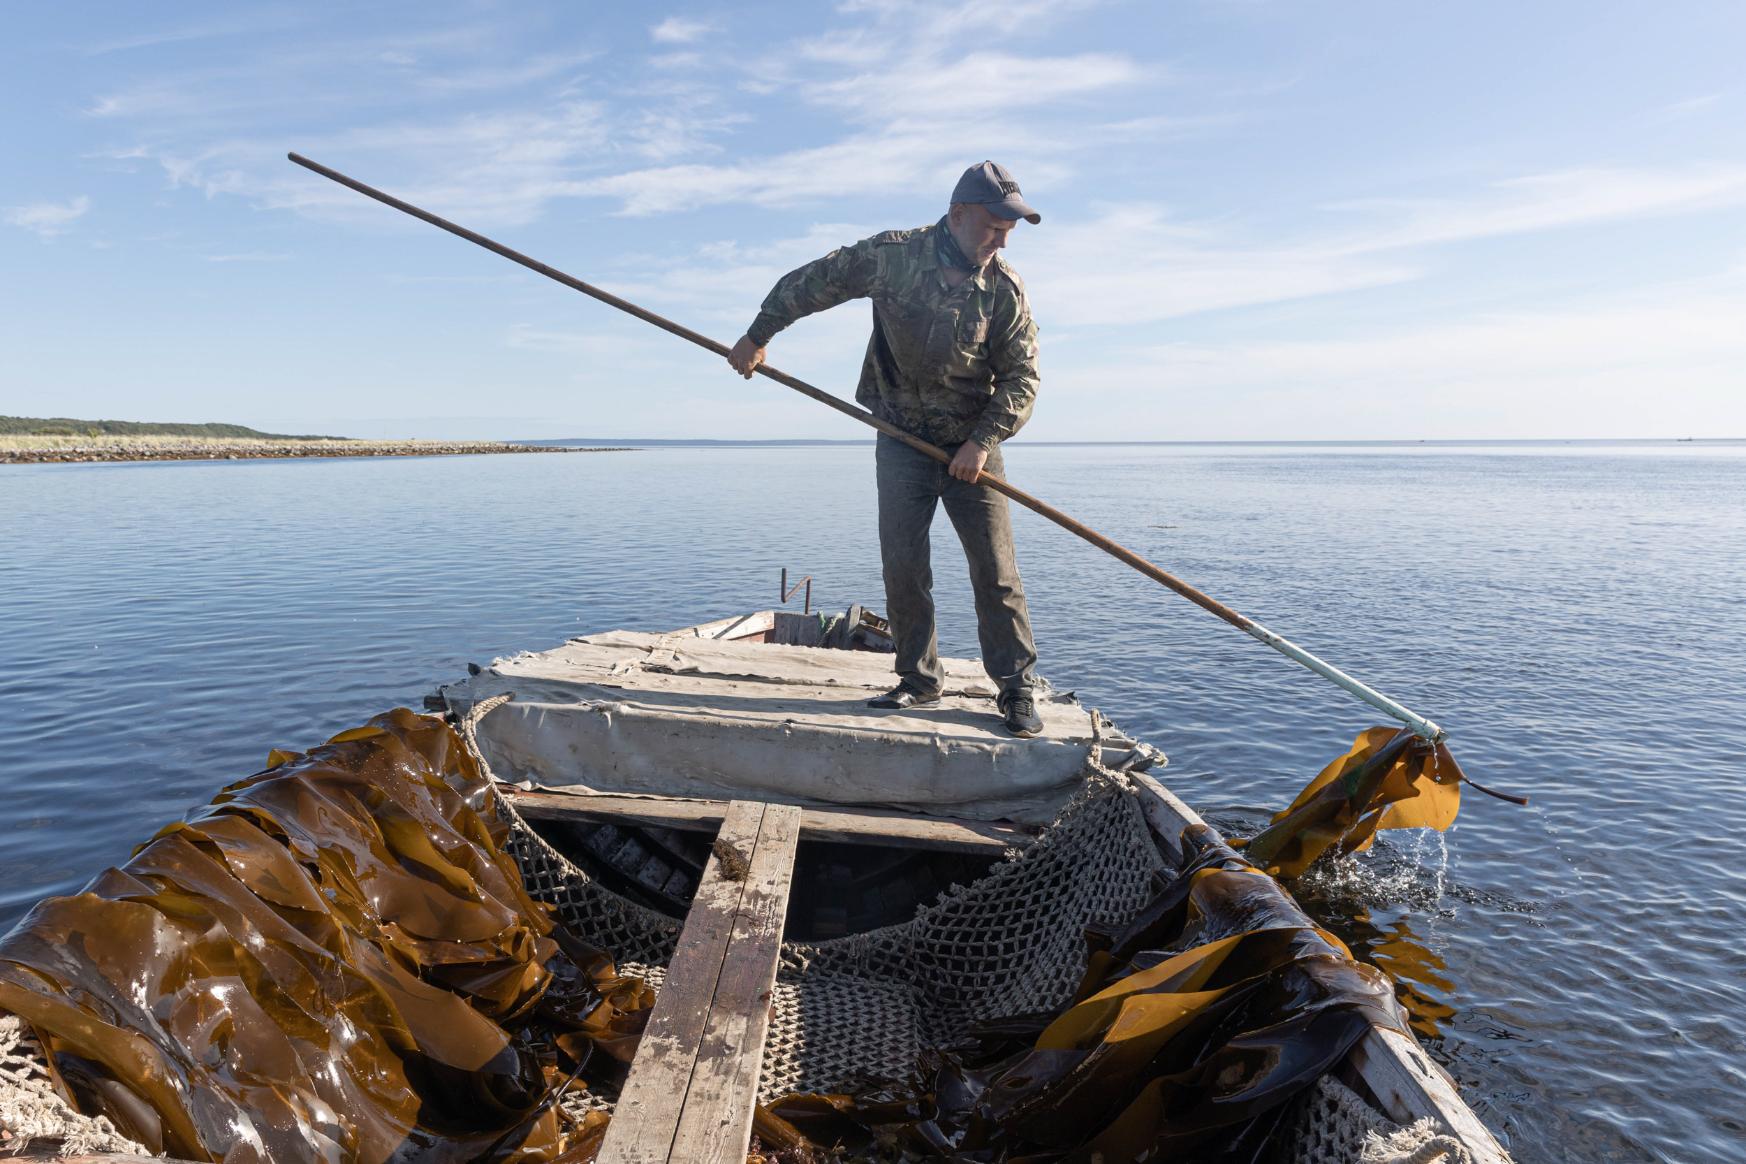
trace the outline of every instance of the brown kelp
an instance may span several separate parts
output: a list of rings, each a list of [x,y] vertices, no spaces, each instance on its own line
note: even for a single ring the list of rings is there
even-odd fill
[[[1297,877],[1325,852],[1351,853],[1369,848],[1378,830],[1396,828],[1432,828],[1445,831],[1458,815],[1463,775],[1443,742],[1431,743],[1405,730],[1377,727],[1361,732],[1350,750],[1323,769],[1285,810],[1275,816],[1267,829],[1241,845],[1252,863],[1276,876]]]
[[[29,1021],[69,1096],[152,1149],[195,1160],[583,1164],[600,1147],[606,1116],[570,1120],[555,1101],[572,1082],[611,1093],[633,1055],[653,994],[553,924],[547,908],[527,896],[478,766],[446,724],[396,710],[303,756],[276,754],[271,769],[232,786],[188,821],[170,826],[78,895],[45,901],[0,944],[0,1006]],[[1372,1024],[1402,1025],[1388,982],[1307,920],[1277,883],[1199,825],[1182,834],[1186,864],[1123,926],[1092,933],[1084,981],[1060,1012],[985,1022],[956,1044],[924,1050],[912,1076],[843,1095],[792,1095],[756,1113],[758,1158],[785,1163],[901,1152],[970,1164],[1043,1164],[1058,1161],[1255,1161],[1291,1100],[1334,1065]]]
[[[44,901],[0,943],[0,1006],[26,1020],[48,1053],[55,1076],[82,1111],[107,1115],[124,1133],[158,1152],[213,1161],[542,1161],[591,1158],[606,1117],[575,1125],[549,1102],[556,1084],[579,1074],[608,1081],[622,1076],[653,995],[640,981],[618,976],[610,959],[555,930],[546,908],[529,897],[503,844],[507,832],[487,806],[487,783],[450,727],[402,708],[302,756],[275,755],[273,768],[229,787],[190,820],[169,826],[78,894]]]
[[[984,1026],[963,1046],[926,1052],[913,1079],[847,1096],[795,1095],[776,1102],[758,1128],[763,1143],[791,1150],[806,1143],[856,1154],[879,1144],[934,1158],[983,1164],[1042,1164],[1059,1161],[1249,1161],[1259,1158],[1289,1101],[1337,1063],[1372,1024],[1402,1028],[1402,1016],[1385,976],[1354,961],[1337,939],[1313,926],[1274,880],[1242,859],[1205,826],[1194,826],[1182,838],[1191,856],[1185,868],[1124,928],[1090,935],[1093,952],[1077,998],[1058,1016],[1021,1016]]]

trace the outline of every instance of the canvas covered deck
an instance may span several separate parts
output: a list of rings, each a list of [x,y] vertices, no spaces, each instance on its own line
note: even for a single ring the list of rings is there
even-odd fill
[[[974,820],[1048,821],[1080,781],[1093,750],[1108,763],[1127,755],[1136,746],[1071,697],[1041,692],[1045,733],[1031,740],[1015,739],[1000,727],[993,686],[975,661],[948,659],[946,692],[939,705],[896,714],[869,709],[865,701],[895,683],[890,654],[791,646],[761,641],[770,625],[768,613],[662,634],[617,631],[577,638],[551,650],[500,659],[467,682],[443,689],[449,708],[462,713],[479,700],[508,692],[514,699],[480,725],[478,744],[500,779],[550,791],[713,800],[750,798],[805,805],[869,805]]]

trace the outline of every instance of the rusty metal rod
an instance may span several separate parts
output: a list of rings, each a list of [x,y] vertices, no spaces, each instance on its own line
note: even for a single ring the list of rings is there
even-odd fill
[[[803,614],[810,614],[810,606],[813,578],[810,574],[805,576],[791,588],[787,584],[788,571],[784,566],[781,571],[781,580],[779,588],[780,601],[783,606],[804,586],[805,590],[805,596],[803,602]]]
[[[1134,552],[998,477],[982,472],[977,482],[997,491],[1119,559],[1136,570],[1304,666],[1329,679],[1358,698],[1408,726],[1418,737],[1441,741],[1445,733],[1437,725],[1174,576]],[[366,196],[451,233],[725,358],[730,347],[483,236],[291,151],[288,160]],[[952,454],[795,377],[763,363],[757,372],[867,425],[944,464],[950,464]]]

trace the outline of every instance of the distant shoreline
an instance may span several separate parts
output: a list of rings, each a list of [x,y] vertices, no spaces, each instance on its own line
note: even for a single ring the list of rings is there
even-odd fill
[[[525,439],[507,441],[199,436],[162,434],[96,435],[0,433],[0,464],[117,463],[166,461],[365,457],[449,456],[524,453],[621,452],[689,449],[704,450],[872,447],[873,440],[756,440],[659,438]],[[1592,451],[1662,448],[1684,450],[1746,448],[1746,441],[1738,438],[1528,439],[1509,440],[1241,441],[1020,441],[1013,444],[1028,448],[1154,448],[1238,452],[1243,450],[1380,452],[1389,451]]]
[[[494,441],[306,439],[227,438],[154,435],[108,436],[0,435],[0,464],[83,463],[357,457],[435,456],[528,453],[616,452],[636,450],[626,447],[590,447],[559,445],[540,445]]]

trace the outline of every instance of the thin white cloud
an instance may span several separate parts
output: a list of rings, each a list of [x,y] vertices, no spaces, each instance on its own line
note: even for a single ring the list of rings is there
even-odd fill
[[[739,203],[763,206],[797,206],[853,191],[857,197],[935,188],[946,192],[966,162],[995,153],[1012,166],[1023,156],[1027,189],[1044,188],[1063,172],[1083,137],[1068,128],[1074,102],[1097,94],[1169,81],[1163,69],[1146,70],[1120,53],[1021,54],[998,45],[1002,39],[1043,39],[1052,23],[1092,0],[1013,0],[993,23],[980,3],[913,3],[908,0],[852,0],[837,7],[849,20],[823,33],[808,35],[748,63],[735,88],[762,96],[784,94],[827,111],[855,129],[844,136],[763,157],[739,157],[719,164],[697,160],[695,150],[669,154],[678,164],[623,171],[586,182],[584,193],[618,200],[620,212],[637,217]]]
[[[597,332],[559,331],[524,323],[513,324],[505,338],[506,345],[513,348],[545,352],[553,352],[574,356],[608,356],[615,345],[615,337]]]
[[[1145,326],[1203,313],[1398,285],[1425,276],[1432,246],[1746,203],[1746,168],[1572,169],[1512,178],[1456,197],[1348,202],[1301,209],[1333,212],[1321,227],[1286,238],[1236,221],[1188,223],[1157,203],[1105,206],[1077,219],[1051,210],[1048,194],[1088,152],[1108,150],[1110,141],[1206,134],[1237,121],[1234,113],[1178,113],[1167,99],[1138,105],[1130,98],[1166,96],[1177,76],[1127,50],[1087,53],[1050,44],[1051,23],[1086,3],[1013,0],[993,25],[979,3],[849,0],[829,28],[761,56],[745,70],[678,78],[642,69],[635,91],[598,89],[572,75],[591,55],[580,50],[514,58],[480,32],[473,43],[453,29],[347,46],[346,61],[413,68],[427,91],[502,94],[476,112],[353,120],[354,129],[292,142],[300,150],[435,211],[483,229],[533,222],[558,199],[602,198],[626,215],[651,216],[731,205],[799,209],[826,217],[885,198],[917,222],[874,222],[864,230],[925,222],[966,162],[992,155],[1018,172],[1048,224],[1021,231],[1012,256],[1059,341],[1065,329]],[[230,73],[148,79],[100,99],[92,113],[141,121],[151,153],[173,183],[274,208],[378,224],[397,221],[389,212],[283,162],[281,141],[214,132],[196,120],[249,69],[246,61]],[[799,248],[779,253],[785,243],[707,255],[682,279],[667,280],[660,261],[636,276],[652,293],[706,312],[722,300],[752,304],[782,271],[855,236],[827,238],[806,232]],[[731,103],[747,90],[808,105],[826,121],[822,139],[762,155],[730,147],[751,120]],[[313,48],[275,61],[257,99],[272,110],[289,111],[311,87],[343,103],[357,96],[346,84],[310,85],[312,79],[338,76]],[[709,22],[675,15],[648,29],[655,43],[680,49],[663,59],[702,63],[687,50],[712,32]]]
[[[421,74],[417,82],[422,86],[440,92],[477,92],[516,89],[570,74],[601,55],[597,50],[586,49],[568,52],[536,55],[509,64],[467,68],[433,69]]]
[[[1059,222],[1017,237],[1013,264],[1027,275],[1039,313],[1062,327],[1138,325],[1213,311],[1389,286],[1424,278],[1428,263],[1414,251],[1478,239],[1648,217],[1681,214],[1746,204],[1746,168],[1654,171],[1576,170],[1499,182],[1468,197],[1415,202],[1373,200],[1341,207],[1372,219],[1362,230],[1333,232],[1269,245],[1244,240],[1240,226],[1184,223],[1173,219],[1164,208],[1144,203],[1105,207],[1091,220]]]
[[[1103,0],[1008,0],[993,14],[986,4],[973,1],[954,4],[928,0],[847,0],[836,7],[841,14],[866,16],[869,22],[859,27],[834,29],[796,44],[796,51],[813,59],[838,63],[865,63],[906,57],[956,55],[964,45],[1022,36],[1038,38],[1075,13],[1099,6]]]
[[[690,163],[628,171],[583,182],[579,192],[619,200],[621,213],[642,216],[739,203],[770,207],[786,207],[889,194],[913,198],[919,190],[938,192],[929,202],[943,211],[951,186],[967,163],[992,153],[1024,177],[1027,191],[1036,192],[1060,173],[1060,162],[1048,160],[1066,145],[1040,128],[967,119],[947,125],[901,122],[822,145],[765,156],[744,156],[718,164]]]
[[[138,128],[129,158],[148,152],[175,185],[305,213],[357,216],[361,204],[338,188],[323,189],[281,161],[286,144],[343,168],[349,157],[368,156],[368,179],[488,225],[531,222],[554,198],[613,198],[622,214],[647,215],[738,202],[770,207],[886,191],[947,190],[966,161],[993,153],[1011,166],[1023,157],[1025,180],[1033,190],[1062,175],[1074,134],[1048,131],[1061,104],[1139,81],[1138,66],[1115,54],[1018,55],[991,42],[1020,28],[1033,38],[1051,7],[1038,0],[1018,0],[1036,20],[1004,19],[992,32],[977,5],[850,4],[848,37],[869,34],[878,54],[902,53],[864,71],[801,65],[772,88],[843,118],[847,135],[767,157],[717,160],[750,116],[732,105],[757,78],[731,68],[714,81],[694,69],[647,70],[635,89],[600,90],[574,74],[592,55],[582,51],[517,58],[487,30],[439,30],[335,45],[308,44],[210,69],[143,77],[92,99],[89,115]],[[404,118],[357,119],[348,112],[350,131],[287,142],[260,133],[267,123],[310,124],[315,105],[369,110],[372,90],[402,92],[409,74],[425,92],[500,95],[492,107],[409,122]],[[702,40],[711,29],[708,21],[674,16],[650,29],[657,43],[681,46]],[[983,48],[966,56],[951,49],[972,29],[981,29]],[[530,102],[517,91],[543,88],[563,95]],[[897,41],[889,34],[900,26],[921,35]],[[954,52],[949,71],[932,58]],[[682,51],[670,63],[701,63]]]
[[[1088,327],[1132,327],[1214,311],[1373,288],[1416,279],[1422,272],[1414,265],[1371,257],[1333,254],[1309,248],[1242,246],[1207,227],[1175,221],[1163,207],[1139,203],[1105,206],[1092,219],[1021,228],[1006,255],[1025,279],[1035,312],[1052,330]],[[694,301],[699,307],[731,302],[739,314],[756,304],[780,275],[833,249],[898,223],[818,224],[799,235],[750,246],[728,240],[709,244],[677,265],[670,276],[645,282],[650,292],[678,302]]]
[[[714,140],[732,128],[751,121],[746,115],[724,113],[712,114],[699,109],[683,113],[664,109],[646,111],[639,117],[625,119],[620,128],[624,145],[641,158],[656,162],[664,162],[680,158],[693,158],[720,153],[722,147]]]
[[[1689,98],[1671,103],[1663,107],[1659,112],[1664,121],[1687,117],[1700,113],[1715,106],[1726,96],[1725,92],[1719,91]]]
[[[80,155],[89,159],[109,161],[149,160],[153,154],[146,146],[130,146],[132,147],[111,148],[96,150]]]
[[[483,227],[528,223],[553,199],[579,194],[582,163],[613,147],[613,128],[603,105],[574,101],[548,107],[419,123],[386,123],[297,142],[298,151],[429,209]],[[240,139],[213,143],[188,153],[174,147],[154,147],[153,155],[173,185],[195,188],[210,196],[239,196],[266,208],[372,223],[393,221],[380,206],[285,161],[282,141]]]
[[[1408,264],[1367,262],[1287,249],[1175,246],[1137,240],[1131,249],[1114,249],[1103,262],[1056,247],[1037,259],[1021,254],[1013,264],[1026,275],[1036,312],[1056,327],[1131,327],[1217,311],[1395,285],[1417,279],[1422,271]],[[1075,231],[1082,238],[1094,232]]]
[[[767,206],[791,205],[853,190],[859,195],[909,188],[937,156],[937,146],[919,132],[911,137],[891,135],[850,139],[827,146],[714,165],[693,163],[634,170],[588,181],[582,192],[618,199],[625,214],[649,215],[738,202]]]
[[[617,390],[630,383],[649,385],[671,376],[675,354],[683,354],[684,347],[676,347],[673,340],[640,323],[603,308],[587,314],[589,330],[524,322],[512,324],[504,336],[504,344],[530,367],[562,368],[567,379],[591,381]],[[693,349],[703,367],[721,358]],[[547,391],[557,387],[558,381],[548,380],[542,385]]]
[[[1058,392],[1098,396],[1086,406],[1142,416],[1146,398],[1190,394],[1208,404],[1195,421],[1204,431],[1149,434],[1190,438],[1240,433],[1256,438],[1483,437],[1505,431],[1521,435],[1608,437],[1738,436],[1746,432],[1746,398],[1738,390],[1738,369],[1746,365],[1746,279],[1737,274],[1726,278],[1657,287],[1632,296],[1536,310],[1482,313],[1442,323],[1368,331],[1360,329],[1336,338],[1255,343],[1196,342],[1109,349],[1104,361],[1075,363],[1054,382]],[[1061,436],[1089,436],[1064,417]],[[1654,395],[1654,408],[1644,408],[1645,392]]]
[[[1087,126],[1087,132],[1107,141],[1132,142],[1157,139],[1180,140],[1204,137],[1242,123],[1245,116],[1234,113],[1183,115],[1149,115]]]
[[[288,45],[214,67],[143,76],[94,98],[85,112],[135,131],[135,141],[109,151],[118,161],[147,157],[159,164],[172,185],[197,189],[211,197],[240,197],[261,207],[379,222],[380,211],[287,165],[282,155],[289,146],[454,216],[464,216],[484,227],[526,223],[538,217],[552,200],[580,196],[583,182],[617,169],[707,158],[721,150],[717,140],[747,119],[695,84],[604,88],[584,72],[600,54],[587,47],[529,54],[490,29],[442,27],[425,31],[329,44]],[[337,124],[352,128],[290,137],[273,127]],[[416,114],[403,113],[411,84]]]
[[[1473,196],[1456,199],[1395,200],[1373,199],[1342,203],[1330,209],[1360,212],[1374,220],[1335,247],[1352,251],[1414,247],[1570,227],[1633,218],[1685,213],[1746,204],[1746,165],[1668,168],[1664,170],[1592,168],[1543,173],[1504,180]]]
[[[294,11],[281,9],[257,12],[246,17],[139,34],[131,37],[117,38],[88,46],[84,51],[88,55],[103,55],[165,45],[230,36],[252,34],[288,28],[300,23],[302,18]],[[140,9],[148,14],[151,9]]]
[[[840,109],[852,120],[878,123],[897,118],[949,120],[988,113],[1008,113],[1055,106],[1066,99],[1125,85],[1142,77],[1142,71],[1132,60],[1118,54],[1088,53],[1056,57],[1026,57],[988,50],[961,56],[946,70],[931,56],[913,60],[894,70],[882,69],[807,86],[808,99]]]
[[[722,240],[702,245],[694,252],[676,257],[626,256],[624,263],[638,272],[636,282],[614,284],[624,294],[645,294],[668,305],[693,310],[720,310],[747,324],[757,305],[779,276],[834,249],[864,238],[880,229],[876,224],[814,224],[798,235],[746,245],[733,240]]]
[[[699,69],[708,63],[708,58],[702,53],[689,51],[658,54],[649,57],[647,62],[651,67],[670,72],[679,72]]]
[[[255,128],[275,118],[306,126],[322,111],[335,111],[349,121],[371,106],[395,106],[405,99],[408,78],[436,93],[489,93],[523,87],[535,81],[567,79],[567,72],[596,54],[584,47],[534,55],[519,50],[496,25],[450,25],[417,33],[311,41],[245,40],[239,52],[200,59],[223,61],[203,67],[180,67],[155,75],[144,75],[94,97],[86,107],[87,116],[144,123],[159,138],[171,132],[217,134],[229,127]]]
[[[170,84],[150,84],[96,98],[85,111],[90,117],[122,119],[152,117],[177,117],[197,112],[203,108],[204,102],[197,94]]]
[[[412,275],[400,273],[388,273],[383,276],[384,280],[394,285],[479,285],[510,284],[518,282],[525,276],[517,274],[487,275],[434,275],[430,274]]]
[[[650,28],[650,35],[657,42],[667,44],[690,44],[696,42],[715,29],[713,25],[707,21],[673,16]]]
[[[43,202],[6,208],[3,219],[10,225],[31,231],[44,238],[52,238],[69,230],[74,222],[89,211],[92,202],[88,196],[80,195],[65,203]]]

